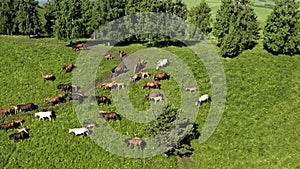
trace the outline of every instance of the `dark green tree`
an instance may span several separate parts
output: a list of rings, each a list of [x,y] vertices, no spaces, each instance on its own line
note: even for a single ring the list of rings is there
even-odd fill
[[[201,31],[206,34],[210,33],[212,29],[211,26],[211,21],[212,23],[211,16],[211,9],[205,1],[203,0],[200,4],[196,6],[191,8],[189,12],[189,21],[197,27]]]
[[[276,0],[275,5],[272,12],[268,17],[266,24],[263,31],[264,38],[263,43],[265,49],[269,52],[273,54],[282,54],[293,55],[299,52],[300,38],[300,14],[298,10],[299,8],[299,3],[296,3],[295,0]]]
[[[193,139],[197,139],[200,135],[197,124],[191,123],[188,119],[184,119],[179,117],[179,113],[184,113],[179,110],[171,105],[167,105],[162,111],[162,114],[158,117],[156,121],[152,122],[146,130],[146,134],[150,136],[156,136],[162,133],[163,137],[157,138],[157,145],[159,146],[166,147],[170,150],[168,150],[164,153],[169,156],[171,155],[184,156],[189,156],[193,153],[193,149],[191,146],[191,142]],[[176,120],[176,126],[174,124]]]
[[[0,33],[9,35],[13,34],[15,25],[16,10],[17,8],[18,1],[12,0],[1,0],[0,3]]]
[[[86,26],[88,25],[88,21],[85,17],[84,19],[84,14],[89,13],[88,9],[87,8],[89,5],[89,0],[63,0],[65,1],[61,1],[59,5],[60,9],[57,13],[54,30],[57,38],[60,39],[68,40],[85,37],[86,35]]]
[[[35,35],[41,32],[41,23],[39,18],[39,14],[37,9],[38,7],[38,1],[32,0],[19,0],[18,6],[17,9],[15,24],[18,31],[17,32],[21,34],[29,35]]]
[[[221,48],[221,57],[235,57],[243,51],[249,49],[253,48],[255,46],[256,42],[259,38],[259,24],[257,20],[257,17],[252,6],[251,2],[248,0],[222,0],[222,4],[216,15],[216,21],[214,25],[213,35],[217,38],[217,45]],[[230,42],[229,40],[234,40],[234,43]],[[239,51],[233,51],[237,49]],[[232,44],[226,44],[230,43]]]
[[[60,4],[61,0],[53,0],[49,1],[43,5],[44,9],[44,17],[46,21],[44,27],[45,32],[50,36],[54,34],[54,30],[56,19],[58,18],[60,10]]]

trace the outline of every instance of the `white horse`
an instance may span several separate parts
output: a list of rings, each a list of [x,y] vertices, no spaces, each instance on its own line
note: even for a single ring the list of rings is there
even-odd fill
[[[84,134],[82,135],[88,135],[89,134],[89,130],[87,128],[83,127],[84,128],[77,128],[69,129],[69,133],[73,133],[77,136],[78,135]]]
[[[42,120],[44,118],[48,118],[50,121],[54,116],[53,111],[47,111],[43,112],[39,112],[35,113],[35,117],[39,117],[39,120]]]
[[[209,95],[207,94],[205,94],[201,96],[196,100],[195,104],[196,106],[200,105],[204,102],[212,101],[211,100],[211,99]]]
[[[156,64],[156,70],[157,70],[162,67],[164,67],[169,64],[169,63],[168,59],[161,59],[163,60],[159,60]]]
[[[150,102],[151,101],[154,101],[156,103],[163,100],[163,97],[162,96],[158,96],[156,97],[149,97]]]

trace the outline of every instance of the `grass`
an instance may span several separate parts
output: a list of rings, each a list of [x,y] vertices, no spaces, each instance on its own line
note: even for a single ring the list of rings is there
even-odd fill
[[[285,56],[274,56],[264,51],[260,43],[257,47],[250,51],[246,51],[234,59],[221,59],[225,71],[227,83],[227,99],[225,111],[217,129],[207,142],[201,144],[196,140],[192,141],[192,146],[195,150],[191,158],[179,160],[174,157],[166,157],[162,155],[146,158],[143,162],[141,159],[127,158],[112,154],[100,147],[91,139],[82,136],[76,137],[68,133],[68,129],[81,126],[76,114],[74,105],[69,102],[59,106],[51,107],[57,114],[57,119],[53,121],[40,121],[33,116],[34,112],[23,113],[10,117],[2,122],[8,122],[13,119],[25,119],[24,126],[30,127],[30,138],[17,143],[7,138],[14,130],[0,131],[0,167],[5,168],[13,168],[17,167],[30,168],[163,168],[184,168],[184,166],[192,166],[196,168],[239,168],[299,168],[299,123],[297,119],[299,110],[299,71],[300,56],[289,57]],[[79,53],[65,46],[65,42],[56,41],[52,39],[32,39],[13,37],[1,37],[2,46],[0,54],[2,67],[0,73],[2,81],[0,89],[1,94],[0,99],[1,107],[8,107],[12,104],[18,104],[32,102],[37,104],[42,108],[49,108],[43,99],[62,93],[55,88],[60,83],[67,83],[72,81],[72,74],[60,72],[60,68],[67,63],[75,63]],[[156,50],[174,54],[188,65],[195,77],[201,93],[210,93],[209,77],[201,61],[194,56],[191,50],[185,47],[171,47]],[[143,137],[147,124],[134,122],[124,117],[121,121],[110,121],[109,124],[117,131],[127,136],[136,136]],[[141,111],[150,109],[150,103],[143,101],[143,95],[151,90],[140,90],[142,84],[148,80],[144,79],[132,85],[128,91],[129,97],[134,107]],[[162,89],[167,97],[175,106],[182,100],[176,96],[179,89],[173,76],[170,81],[162,81]],[[102,61],[96,76],[98,80],[109,72],[118,63],[118,59],[110,61]],[[125,50],[129,54],[136,53],[141,57],[150,57],[146,55],[141,55],[140,51],[147,51],[145,47],[137,44],[113,48],[113,53],[120,49]],[[199,113],[196,122],[199,126],[200,133],[210,108],[209,104],[204,104]],[[57,75],[57,80],[53,82],[44,82],[40,76],[40,71]],[[97,107],[94,103],[90,103],[98,109],[114,111],[119,110],[115,104]],[[110,92],[97,87],[96,94],[112,97]],[[96,112],[91,111],[85,113],[95,116]],[[149,68],[150,72],[154,74],[156,70]],[[94,132],[102,132],[101,127]],[[97,123],[101,124],[104,122],[99,119]],[[82,116],[90,119],[90,116]],[[153,51],[149,53],[154,55]]]

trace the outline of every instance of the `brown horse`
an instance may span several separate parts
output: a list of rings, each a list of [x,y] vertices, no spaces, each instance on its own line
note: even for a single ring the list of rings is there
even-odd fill
[[[112,54],[107,54],[103,57],[107,60],[109,60],[113,59],[113,58]]]
[[[58,95],[51,98],[47,98],[46,97],[45,102],[52,103],[50,104],[54,105],[66,102],[66,97],[69,95],[65,94],[63,95]]]
[[[119,57],[121,58],[125,56],[126,55],[125,51],[121,50],[119,52]]]
[[[0,129],[4,129],[7,130],[12,128],[16,128],[20,126],[20,123],[16,123],[15,121],[11,121],[11,122],[3,124],[0,126]]]
[[[154,76],[154,80],[156,81],[163,80],[167,79],[168,81],[170,77],[169,76],[166,72],[162,72],[157,74]]]
[[[111,90],[115,84],[115,82],[109,82],[101,84],[101,86],[99,87],[106,89],[107,90]]]
[[[128,69],[125,65],[120,65],[118,66],[117,66],[112,69],[112,73],[113,73],[117,76],[120,74],[125,72],[129,70]]]
[[[127,147],[130,146],[132,148],[134,148],[135,144],[137,146],[142,150],[145,148],[146,144],[146,142],[140,138],[128,138],[123,141],[126,143]]]
[[[77,51],[78,50],[82,48],[83,49],[87,49],[87,45],[84,43],[78,43],[80,44],[75,44],[72,48],[72,49]]]
[[[151,81],[153,82],[148,82],[143,85],[142,89],[145,89],[147,86],[149,89],[152,88],[160,89],[160,83],[159,85],[157,81]]]
[[[53,81],[57,78],[53,75],[51,74],[45,74],[42,72],[41,71],[41,75],[44,80],[48,80]]]
[[[6,108],[0,108],[0,112],[1,112],[3,117],[6,117],[8,115],[13,115],[15,113],[14,109]]]
[[[100,111],[99,117],[101,118],[105,118],[107,120],[112,120],[110,119],[115,120],[121,120],[121,119],[120,115],[115,112],[112,112]]]
[[[156,91],[152,93],[149,93],[145,95],[144,96],[145,99],[148,100],[153,97],[163,96],[162,92],[161,94],[159,90]]]
[[[73,69],[74,67],[75,69],[75,65],[71,63],[71,64],[66,65],[68,66],[64,66],[60,69],[62,70],[66,70],[67,73],[72,71]]]
[[[145,67],[145,63],[146,64],[144,59],[139,59],[137,63],[134,67],[134,72],[136,73],[143,69]]]

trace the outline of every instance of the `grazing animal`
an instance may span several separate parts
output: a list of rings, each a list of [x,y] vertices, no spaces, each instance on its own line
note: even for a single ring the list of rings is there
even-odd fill
[[[107,54],[103,57],[107,60],[109,60],[113,59],[113,58],[112,54]]]
[[[63,66],[61,69],[61,70],[65,70],[67,73],[72,71],[73,69],[74,67],[75,69],[75,65],[73,64],[68,64],[67,66]]]
[[[163,100],[163,97],[162,96],[158,96],[156,97],[151,97],[150,96],[149,101],[154,101],[156,103]]]
[[[42,111],[44,112],[39,112],[35,113],[34,117],[35,115],[35,117],[39,117],[39,120],[41,120],[45,118],[48,118],[50,120],[55,117],[54,111]]]
[[[201,96],[196,100],[195,104],[196,106],[200,105],[205,102],[211,101],[211,99],[209,95],[207,94],[205,94]]]
[[[0,129],[4,129],[7,130],[12,128],[16,128],[20,126],[21,123],[19,122],[11,121],[11,122],[3,124],[0,126]]]
[[[111,90],[115,84],[115,82],[109,82],[101,84],[101,86],[99,87],[106,89],[107,90]]]
[[[75,136],[83,134],[84,135],[89,135],[90,132],[89,131],[87,128],[83,127],[84,128],[77,128],[69,129],[69,133],[74,133],[75,135]]]
[[[22,128],[16,128],[16,129],[18,132],[19,133],[23,131],[27,133],[28,133],[29,129],[29,128],[24,127]]]
[[[67,95],[69,98],[69,100],[78,100],[80,104],[81,103],[83,102],[85,98],[86,98],[88,97],[83,94],[78,92],[76,93],[67,94]]]
[[[101,103],[109,105],[110,103],[111,105],[111,100],[105,96],[94,96],[90,97],[93,98],[91,99],[97,101],[97,104],[100,105]]]
[[[0,108],[0,112],[1,111],[3,117],[6,117],[8,115],[13,115],[15,113],[14,109],[6,108]]]
[[[99,127],[99,125],[93,122],[92,123],[84,122],[83,124],[87,129],[91,129],[97,127]]]
[[[29,138],[29,134],[27,132],[23,131],[16,133],[14,133],[10,135],[9,136],[10,139],[15,139],[13,140],[17,141],[21,139],[24,139]]]
[[[62,89],[60,90],[67,92],[65,91],[76,92],[81,88],[77,85],[68,83],[69,84],[59,84],[57,87],[57,89]]]
[[[101,118],[105,118],[107,120],[112,120],[110,119],[115,120],[121,120],[121,119],[120,115],[115,112],[112,112],[100,111],[99,117]]]
[[[162,92],[161,94],[159,90],[156,91],[152,93],[149,93],[145,95],[144,96],[145,99],[148,100],[153,97],[163,96]]]
[[[145,63],[146,64],[144,59],[139,59],[137,63],[134,67],[134,72],[136,73],[143,69],[145,67]]]
[[[163,80],[167,79],[168,81],[170,77],[169,76],[166,72],[162,72],[157,74],[154,76],[154,80],[156,81]]]
[[[57,78],[53,75],[51,74],[45,74],[42,72],[41,71],[41,75],[44,80],[48,80],[53,81]]]
[[[112,89],[121,89],[126,87],[125,83],[120,83],[114,82],[113,87],[112,85]]]
[[[83,49],[87,49],[87,45],[84,43],[81,43],[73,45],[72,49],[77,51],[78,50],[82,48]]]
[[[190,91],[191,93],[194,92],[198,91],[197,87],[190,87],[185,89],[187,90],[185,91]]]
[[[23,122],[25,122],[25,120],[14,120],[13,122],[18,125],[23,125]]]
[[[168,59],[161,59],[163,60],[159,60],[156,64],[156,70],[158,70],[160,68],[167,66],[169,63]]]
[[[150,81],[152,82],[148,82],[143,85],[142,89],[145,89],[147,86],[149,89],[152,88],[160,89],[160,83],[159,85],[157,81]]]
[[[128,138],[123,141],[126,143],[127,147],[130,146],[132,148],[134,148],[135,144],[137,146],[142,150],[145,148],[146,144],[146,142],[140,138]]]
[[[38,107],[38,106],[33,103],[29,103],[27,104],[15,105],[11,106],[14,108],[15,112],[20,112],[24,111],[25,112],[34,110],[39,108]]]
[[[113,73],[117,76],[120,74],[125,72],[128,71],[127,67],[124,65],[120,65],[118,66],[117,66],[112,69],[112,73]]]
[[[3,124],[0,126],[0,129],[4,129],[7,130],[12,128],[16,128],[14,126],[14,122],[11,122]]]
[[[117,53],[119,53],[119,57],[122,58],[126,55],[125,51],[122,50]]]
[[[140,71],[140,72],[135,74],[135,75],[131,77],[131,81],[134,82],[135,82],[143,78],[147,78],[151,76],[150,72],[145,70],[144,70]]]
[[[66,97],[69,95],[65,94],[62,94],[64,95],[58,95],[51,98],[46,98],[45,101],[53,105],[62,104],[60,103],[65,103],[66,101]]]

